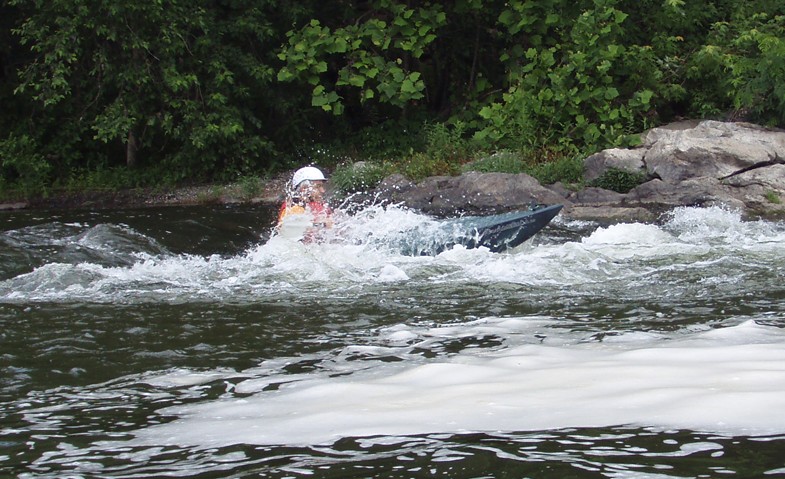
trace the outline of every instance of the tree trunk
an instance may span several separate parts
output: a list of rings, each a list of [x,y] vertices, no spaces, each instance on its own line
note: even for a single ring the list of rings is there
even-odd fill
[[[133,130],[129,130],[127,139],[126,150],[126,163],[129,168],[134,168],[137,163],[138,141],[136,136]]]

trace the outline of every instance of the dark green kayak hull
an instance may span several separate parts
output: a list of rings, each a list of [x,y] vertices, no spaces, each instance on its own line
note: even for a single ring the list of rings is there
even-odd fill
[[[459,244],[467,248],[487,247],[491,252],[500,252],[517,247],[533,236],[547,225],[562,209],[563,205],[538,206],[532,209],[487,216],[468,216],[443,221],[437,231],[412,232],[402,246],[402,253],[409,255],[436,255]]]

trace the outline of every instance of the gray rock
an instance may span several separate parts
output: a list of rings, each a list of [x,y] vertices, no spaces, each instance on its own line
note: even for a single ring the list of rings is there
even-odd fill
[[[644,156],[645,150],[641,149],[625,149],[615,148],[601,151],[588,157],[584,160],[584,178],[586,182],[590,182],[600,177],[609,169],[613,168],[632,173],[646,173],[646,166],[644,162]]]
[[[642,207],[593,206],[588,206],[582,205],[565,208],[562,213],[569,218],[606,223],[637,222],[654,222],[659,216],[656,212]]]
[[[0,211],[13,210],[24,209],[28,207],[28,203],[24,202],[10,202],[6,203],[0,203]]]
[[[686,180],[675,184],[659,180],[652,180],[630,191],[625,197],[624,204],[640,206],[659,211],[679,206],[715,206],[722,205],[737,208],[743,208],[744,204],[736,198],[734,189],[726,185],[719,180],[712,178],[705,177]]]
[[[568,196],[568,199],[575,204],[591,206],[605,206],[620,205],[624,202],[626,195],[605,189],[593,187],[587,187]]]
[[[440,176],[428,178],[415,185],[399,175],[389,177],[382,182],[377,189],[379,198],[394,203],[402,203],[411,208],[436,216],[452,216],[458,214],[485,214],[527,208],[533,204],[547,204],[562,203],[566,200],[557,193],[540,185],[533,177],[523,174],[488,173],[469,172],[455,177]]]
[[[703,177],[725,178],[743,170],[773,162],[785,160],[785,133],[766,129],[745,123],[726,123],[714,121],[703,121],[693,128],[680,130],[662,129],[654,129],[644,135],[645,163],[649,175],[671,183],[679,182],[688,178]]]
[[[532,203],[549,204],[560,203],[565,205],[563,215],[578,219],[601,219],[605,221],[649,221],[663,211],[679,206],[701,206],[722,205],[737,209],[749,216],[762,215],[785,217],[785,132],[744,123],[727,123],[712,121],[675,123],[647,131],[642,136],[642,146],[632,149],[609,149],[584,159],[585,180],[599,179],[610,167],[631,172],[647,172],[649,180],[624,195],[595,187],[573,192],[559,184],[544,187],[529,175],[469,172],[457,177],[433,177],[415,184],[398,175],[386,179],[376,191],[378,197],[438,216],[449,216],[463,213],[474,214],[487,214],[529,207]]]
[[[758,214],[778,214],[785,213],[785,168],[784,164],[774,164],[769,166],[748,170],[725,179],[723,183],[735,189],[735,196],[744,202],[746,208]]]

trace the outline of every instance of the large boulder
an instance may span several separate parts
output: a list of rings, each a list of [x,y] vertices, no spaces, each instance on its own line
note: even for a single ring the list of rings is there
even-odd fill
[[[688,179],[678,183],[670,183],[657,179],[644,183],[626,194],[622,204],[641,206],[654,211],[662,211],[679,206],[725,206],[743,209],[745,204],[736,197],[733,188],[724,184],[718,179],[706,177]]]
[[[649,175],[670,183],[675,183],[689,178],[708,177],[723,179],[751,168],[767,166],[775,162],[785,162],[785,133],[746,123],[729,123],[713,121],[702,121],[692,128],[683,129],[657,128],[651,130],[643,135],[644,162]]]
[[[614,148],[601,151],[588,157],[584,161],[584,178],[587,183],[595,180],[602,176],[608,169],[615,169],[624,171],[635,174],[640,173],[646,173],[646,165],[644,161],[645,150],[641,149],[628,149]]]
[[[408,181],[399,175],[391,176],[381,183],[377,189],[377,198],[394,203],[401,203],[413,209],[437,216],[450,216],[458,214],[474,214],[481,215],[526,208],[534,204],[546,204],[565,203],[565,198],[553,191],[544,187],[534,178],[526,174],[485,173],[469,172],[462,175],[453,177],[441,176],[428,178],[417,184]]]

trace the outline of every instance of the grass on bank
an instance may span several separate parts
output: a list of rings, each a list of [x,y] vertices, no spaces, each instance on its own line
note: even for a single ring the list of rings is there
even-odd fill
[[[418,135],[406,136],[403,141],[411,141],[407,152],[395,154],[384,149],[384,143],[372,142],[362,150],[370,153],[362,160],[355,160],[351,153],[333,153],[342,149],[321,148],[314,163],[333,168],[332,182],[338,192],[349,193],[372,189],[388,176],[398,173],[416,182],[430,176],[452,176],[471,171],[486,173],[495,172],[515,174],[527,173],[544,185],[559,183],[570,189],[577,190],[586,186],[595,186],[625,194],[648,179],[645,174],[611,168],[601,177],[586,185],[584,178],[584,159],[598,148],[583,151],[568,141],[558,144],[539,146],[526,142],[517,146],[491,150],[481,143],[466,135],[465,127],[460,123],[449,125],[439,123],[424,126]],[[370,136],[370,140],[376,140],[376,136]],[[373,151],[382,151],[374,156]]]
[[[430,176],[455,176],[469,171],[511,173],[527,173],[543,184],[552,184],[557,182],[578,187],[583,183],[583,155],[575,148],[561,146],[508,148],[491,151],[465,134],[465,127],[460,123],[449,126],[442,124],[426,125],[415,138],[420,138],[420,144],[409,146],[408,151],[388,156],[371,154],[367,160],[354,161],[351,154],[323,155],[323,164],[333,166],[332,181],[338,192],[350,193],[373,188],[389,175],[398,173],[416,182]]]

